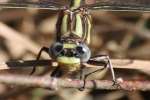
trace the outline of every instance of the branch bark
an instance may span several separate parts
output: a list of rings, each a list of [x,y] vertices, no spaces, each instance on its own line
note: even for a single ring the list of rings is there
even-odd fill
[[[23,85],[33,87],[39,87],[48,88],[52,89],[60,87],[71,88],[79,88],[83,85],[83,81],[79,80],[65,79],[57,79],[57,81],[55,85],[52,84],[54,83],[50,77],[37,77],[29,76],[13,75],[15,74],[8,75],[0,74],[0,82],[3,83],[10,84]],[[115,68],[132,69],[149,71],[150,73],[150,66],[149,68],[150,62],[150,61],[140,60],[119,59],[118,59],[111,59],[112,62]],[[8,62],[0,63],[0,70],[5,69],[23,68],[27,67],[31,67],[36,64],[36,65],[44,67],[45,66],[50,66],[56,64],[56,62],[52,62],[52,60],[42,60],[38,61],[34,60],[29,60],[27,61],[12,61]],[[145,81],[134,81],[130,80],[132,81],[124,81],[120,83],[121,89],[126,90],[150,90],[150,82],[149,80]],[[94,81],[87,81],[86,83],[86,87],[84,88],[88,88],[105,89],[119,89],[118,87],[114,86],[112,86],[113,82],[110,80],[96,80]],[[88,67],[99,67],[88,64],[84,64]]]
[[[41,77],[29,76],[13,75],[7,75],[1,74],[0,77],[0,82],[3,83],[10,84],[21,85],[35,87],[39,87],[52,89],[61,88],[77,88],[77,89],[81,87],[82,87],[83,83],[84,82],[80,80],[64,79],[57,79],[57,82],[56,80],[54,85],[54,80],[53,82],[52,78],[48,77]],[[123,81],[118,84],[122,87],[120,88],[124,90],[130,90],[128,91],[135,90],[141,90],[143,91],[150,90],[150,81]],[[119,87],[111,85],[114,83],[112,81],[108,80],[95,80],[93,81],[86,81],[86,85],[85,88],[90,89],[94,88],[99,89],[104,89],[111,90],[120,89]]]

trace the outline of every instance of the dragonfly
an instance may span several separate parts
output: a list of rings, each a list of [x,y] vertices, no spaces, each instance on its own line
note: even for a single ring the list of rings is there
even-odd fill
[[[42,47],[38,54],[37,59],[36,57],[37,62],[39,60],[42,53],[42,52],[46,52],[53,60],[58,62],[58,66],[56,68],[52,73],[51,76],[54,79],[61,77],[65,75],[73,72],[80,71],[80,74],[84,73],[83,72],[84,67],[85,69],[84,63],[102,63],[104,64],[104,68],[109,68],[111,72],[112,76],[112,80],[115,84],[116,83],[116,79],[112,64],[110,59],[108,55],[100,55],[93,57],[91,55],[91,51],[89,47],[88,46],[90,43],[91,32],[92,26],[92,18],[90,14],[90,11],[95,10],[116,11],[150,11],[150,1],[148,0],[92,0],[96,2],[94,3],[89,3],[87,2],[91,0],[68,0],[67,3],[63,3],[59,0],[41,0],[37,1],[21,0],[11,0],[7,2],[1,1],[0,2],[0,8],[26,8],[45,9],[59,11],[59,16],[56,23],[56,38],[53,44],[49,47]],[[84,88],[85,87],[86,79],[88,76],[95,72],[103,70],[103,68],[99,69],[83,76],[81,74],[80,79],[85,81],[82,88]],[[31,73],[32,75],[35,71],[36,66],[33,66],[33,70]]]

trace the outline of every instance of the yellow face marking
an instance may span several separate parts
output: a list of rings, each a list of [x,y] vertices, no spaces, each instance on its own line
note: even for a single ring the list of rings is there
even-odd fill
[[[76,44],[66,43],[64,43],[63,46],[63,48],[70,48],[71,49],[76,47]]]
[[[80,64],[80,59],[75,57],[72,57],[60,56],[61,57],[57,57],[57,59],[58,63],[70,65],[75,64]]]
[[[61,68],[62,69],[65,71],[67,71],[71,72],[76,71],[80,69],[80,59],[78,58],[73,57],[69,57],[61,56],[62,57],[58,57],[57,60],[58,64]]]
[[[72,57],[62,56],[58,56],[56,60],[60,63],[67,64],[71,64],[80,63],[80,58]],[[63,46],[63,48],[73,49],[76,48],[76,44],[70,43],[64,43]]]

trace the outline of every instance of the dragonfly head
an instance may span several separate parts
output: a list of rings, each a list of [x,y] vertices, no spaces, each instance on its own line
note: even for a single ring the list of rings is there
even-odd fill
[[[87,45],[84,43],[70,43],[66,42],[66,43],[57,42],[53,44],[49,50],[50,54],[50,56],[58,61],[58,63],[61,62],[59,63],[73,64],[83,62],[87,62],[89,59],[91,55],[91,52]]]

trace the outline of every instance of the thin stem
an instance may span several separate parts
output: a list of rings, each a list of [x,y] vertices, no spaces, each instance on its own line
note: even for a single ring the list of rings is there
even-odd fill
[[[40,77],[30,76],[14,75],[10,74],[10,75],[1,74],[0,77],[0,82],[3,83],[10,84],[21,85],[33,87],[40,87],[44,88],[55,89],[59,87],[60,88],[77,88],[77,89],[81,87],[83,82],[84,81],[79,80],[65,79],[57,79],[57,81],[55,85],[52,85],[52,81],[53,82],[50,77]],[[143,91],[150,90],[150,81],[123,81],[118,84],[121,86],[121,89],[126,90],[130,90],[128,91],[135,90],[141,90]],[[104,89],[111,90],[120,89],[119,87],[115,86],[112,86],[113,82],[110,80],[96,80],[94,81],[87,81],[86,84],[85,88],[91,89],[93,88],[100,89]]]

